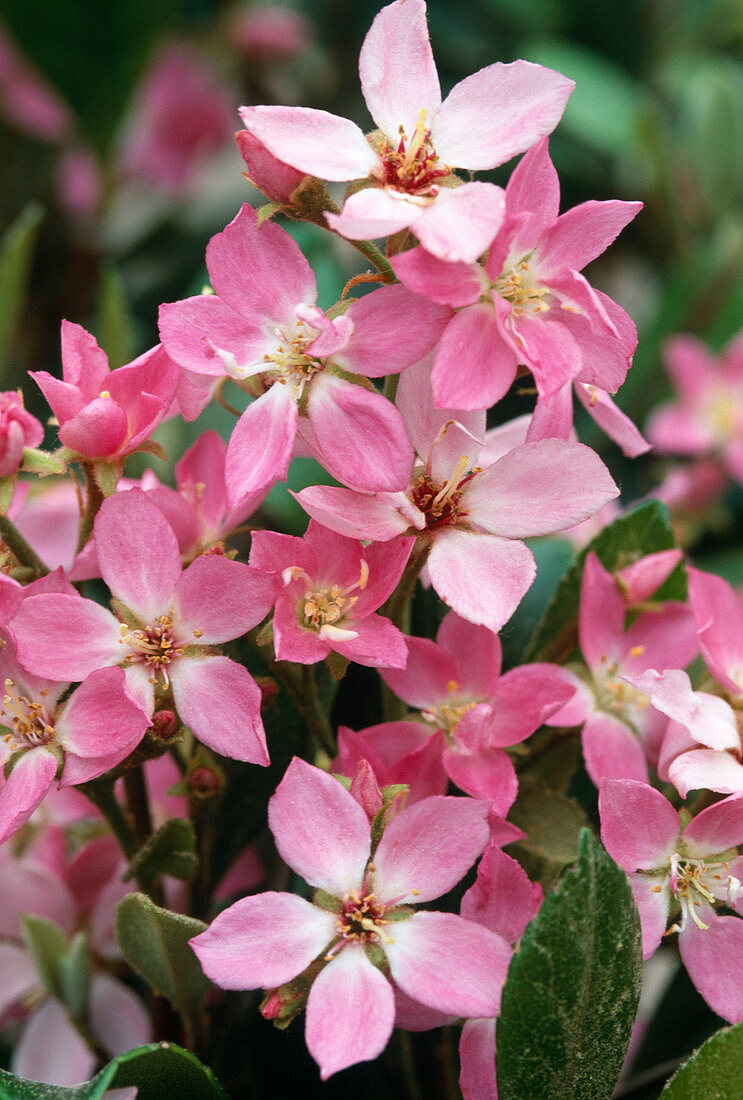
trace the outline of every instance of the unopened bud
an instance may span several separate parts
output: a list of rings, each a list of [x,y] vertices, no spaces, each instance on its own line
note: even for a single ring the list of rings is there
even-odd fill
[[[203,765],[198,767],[192,772],[188,778],[188,784],[190,792],[197,796],[207,796],[218,792],[223,787],[223,780],[220,774],[215,770],[208,766]]]
[[[165,709],[154,713],[150,729],[152,736],[161,740],[166,741],[172,738],[178,730],[178,721],[174,712],[170,710]]]

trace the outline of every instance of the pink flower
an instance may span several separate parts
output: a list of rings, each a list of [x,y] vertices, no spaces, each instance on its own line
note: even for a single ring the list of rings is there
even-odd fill
[[[92,336],[78,325],[62,321],[62,347],[63,381],[44,371],[30,373],[42,390],[59,424],[59,436],[61,443],[89,461],[110,461],[122,459],[146,442],[165,415],[173,399],[178,379],[178,368],[159,345],[125,366],[110,372],[106,356]]]
[[[170,692],[180,717],[201,741],[222,754],[254,763],[267,764],[268,758],[260,712],[260,690],[244,667],[214,652],[213,647],[241,635],[261,621],[271,606],[271,583],[243,564],[218,555],[199,557],[183,572],[176,537],[162,514],[139,489],[114,494],[105,501],[95,522],[96,549],[101,573],[122,610],[123,623],[98,604],[75,595],[49,594],[29,596],[12,622],[22,664],[32,672],[58,679],[81,679],[94,669],[124,663],[130,688],[151,712]]]
[[[506,192],[507,219],[492,244],[485,263],[443,263],[421,247],[402,253],[392,260],[395,273],[411,290],[457,309],[440,342],[430,374],[436,406],[472,409],[489,407],[508,391],[521,363],[532,372],[540,395],[529,440],[547,437],[569,438],[572,430],[571,380],[577,381],[579,397],[607,430],[623,418],[604,391],[615,392],[625,377],[637,339],[631,320],[615,303],[589,285],[579,270],[605,250],[642,204],[617,201],[587,202],[559,216],[559,185],[545,138],[526,154],[512,174]],[[631,426],[643,449],[648,447]]]
[[[605,780],[600,789],[601,839],[610,855],[628,874],[642,922],[644,958],[653,954],[664,936],[669,914],[675,919],[669,931],[679,931],[679,948],[691,980],[713,1010],[731,1023],[743,1021],[743,979],[739,962],[743,948],[743,925],[737,916],[719,916],[716,911],[718,904],[738,910],[743,858],[730,852],[743,842],[743,794],[734,795],[703,810],[682,830],[678,813],[661,793],[647,785],[630,780]]]
[[[646,426],[648,437],[659,452],[699,457],[716,456],[734,480],[743,483],[743,334],[738,334],[717,358],[697,337],[679,335],[666,343],[665,360],[678,394],[678,399],[655,410]]]
[[[279,4],[268,3],[241,9],[236,13],[229,26],[229,36],[235,48],[249,57],[256,57],[265,63],[292,57],[297,54],[310,43],[312,36],[312,25],[297,11]]]
[[[309,514],[337,532],[360,539],[386,542],[403,534],[417,534],[431,583],[446,604],[467,620],[497,630],[508,620],[533,580],[536,568],[531,552],[521,540],[534,535],[552,533],[586,518],[619,493],[602,462],[588,447],[554,439],[517,445],[483,469],[479,463],[485,413],[469,414],[433,408],[425,361],[402,374],[397,398],[418,456],[406,492],[365,495],[346,488],[318,486],[303,490],[296,497]]]
[[[330,227],[350,239],[382,237],[409,227],[428,251],[444,260],[474,262],[494,237],[503,217],[503,192],[493,185],[479,182],[459,183],[452,166],[474,171],[490,169],[507,161],[555,128],[574,84],[556,72],[523,61],[488,66],[456,85],[443,103],[426,26],[426,6],[423,0],[398,0],[379,11],[362,47],[359,65],[363,95],[378,130],[367,137],[354,123],[326,112],[298,107],[264,106],[240,108],[244,124],[275,157],[309,175],[336,181],[368,178],[370,185],[349,196],[340,215],[326,214]]]
[[[379,965],[389,969],[393,981],[410,997],[452,1015],[495,1015],[510,955],[508,944],[489,929],[448,913],[413,912],[410,905],[434,899],[454,887],[487,843],[486,805],[469,799],[431,797],[397,814],[372,853],[370,823],[364,810],[340,782],[295,757],[269,805],[269,823],[283,859],[311,885],[323,891],[323,908],[291,894],[269,892],[239,901],[219,915],[208,930],[190,941],[207,975],[225,989],[274,989],[302,974],[313,961],[319,967],[307,999],[306,1037],[309,1050],[320,1066],[322,1079],[352,1064],[377,1057],[390,1038],[395,1016],[394,988]]]
[[[299,538],[267,531],[257,531],[253,533],[249,563],[254,569],[275,579],[275,600],[273,624],[274,647],[277,659],[307,664],[320,661],[333,650],[358,663],[378,667],[404,667],[408,652],[403,635],[389,620],[374,613],[395,589],[412,549],[413,539],[400,539],[386,546],[365,547],[358,541],[345,538],[312,521],[304,537]]]
[[[338,730],[338,755],[331,765],[331,771],[351,777],[359,763],[365,760],[372,769],[379,786],[405,784],[408,788],[404,800],[406,806],[430,796],[445,794],[448,787],[448,778],[441,761],[444,744],[441,731],[434,731],[417,721],[391,721],[356,731],[341,725]]]
[[[515,799],[518,785],[515,769],[505,748],[524,740],[572,696],[574,689],[563,680],[554,666],[545,664],[524,665],[501,675],[501,645],[498,635],[484,626],[474,625],[450,611],[441,624],[436,643],[424,638],[407,637],[408,659],[405,669],[381,671],[384,680],[400,699],[421,711],[425,720],[443,731],[446,741],[442,762],[448,775],[460,789],[475,797],[490,800],[495,813],[504,817]]]
[[[578,690],[570,702],[546,720],[552,726],[583,726],[582,741],[586,769],[596,785],[604,778],[630,778],[646,783],[648,760],[653,766],[657,763],[660,741],[666,725],[665,718],[650,705],[644,692],[631,686],[632,678],[650,668],[681,667],[692,661],[697,649],[693,618],[685,604],[667,602],[661,610],[642,613],[625,629],[627,608],[619,587],[594,553],[589,553],[584,564],[579,610],[578,637],[584,663],[565,666],[563,673]]]
[[[448,309],[414,295],[400,285],[382,287],[352,304],[339,316],[328,316],[315,305],[317,289],[313,272],[298,246],[284,230],[269,221],[259,225],[255,212],[246,203],[234,220],[208,243],[207,264],[215,293],[161,306],[160,333],[169,353],[187,370],[209,376],[231,376],[257,397],[240,418],[228,445],[226,475],[230,505],[235,508],[246,495],[285,477],[297,434],[331,474],[362,489],[398,490],[407,482],[413,455],[399,412],[365,379],[394,373],[415,363],[433,347],[451,313]]]
[[[27,447],[38,447],[43,440],[44,430],[39,420],[25,410],[21,392],[5,391],[0,394],[0,478],[10,476],[17,472],[23,460],[23,450]]]

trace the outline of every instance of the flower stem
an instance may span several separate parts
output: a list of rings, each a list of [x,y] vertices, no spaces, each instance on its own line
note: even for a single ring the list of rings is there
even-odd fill
[[[114,795],[114,781],[108,778],[92,780],[81,784],[79,788],[101,813],[108,823],[117,839],[125,856],[130,860],[134,855],[138,846],[131,825],[123,808]]]
[[[0,535],[4,543],[21,565],[32,568],[37,578],[48,574],[49,570],[10,519],[4,514],[0,514]]]
[[[272,661],[272,669],[288,690],[318,747],[332,758],[337,754],[336,740],[328,717],[321,704],[316,682],[314,665],[303,665],[297,666],[285,661]]]
[[[86,496],[86,504],[84,513],[81,519],[77,550],[77,554],[83,549],[92,533],[95,518],[103,502],[104,497],[96,479],[94,464],[86,461],[81,461],[81,466],[85,478]]]

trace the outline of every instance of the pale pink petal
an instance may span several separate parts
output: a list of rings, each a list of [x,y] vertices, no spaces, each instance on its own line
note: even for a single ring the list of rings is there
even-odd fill
[[[12,1070],[17,1076],[56,1085],[71,1086],[84,1083],[91,1077],[97,1061],[96,1056],[84,1041],[73,1024],[66,1008],[57,999],[47,998],[32,1015],[26,1024],[11,1061]]]
[[[469,621],[482,624],[496,631],[508,620],[532,582],[536,571],[533,555],[523,543],[454,528],[442,530],[435,539],[427,564],[432,585],[447,605]]]
[[[576,395],[591,416],[602,429],[622,450],[626,457],[636,457],[652,449],[652,444],[647,441],[633,422],[619,408],[605,391],[576,381],[575,386]]]
[[[425,249],[441,260],[448,262],[474,263],[488,248],[503,222],[505,211],[505,193],[501,188],[489,183],[473,181],[456,188],[441,188],[433,203],[426,206],[410,226]]]
[[[394,987],[396,1010],[395,1026],[408,1031],[425,1031],[437,1027],[445,1026],[453,1022],[451,1014],[443,1013],[429,1006],[424,1005],[410,997],[397,986]]]
[[[28,750],[18,761],[0,791],[0,843],[4,842],[26,823],[39,805],[54,781],[58,766],[58,759],[43,747]]]
[[[672,898],[669,883],[668,870],[656,875],[642,874],[630,874],[630,883],[641,921],[643,952],[643,958],[646,959],[653,955],[665,935],[670,905]]]
[[[172,666],[171,678],[176,706],[183,721],[200,741],[224,756],[264,766],[270,763],[260,714],[261,692],[247,669],[226,657],[218,656],[184,657]]]
[[[95,522],[96,550],[102,576],[115,596],[147,624],[169,610],[175,584],[181,574],[181,558],[175,534],[160,511],[147,498],[141,490],[134,489],[125,493],[115,493],[103,503]]]
[[[329,180],[345,181],[368,176],[379,163],[379,159],[367,142],[362,131],[351,121],[324,111],[300,107],[268,106],[240,107],[240,116],[247,129],[278,159],[305,173]]]
[[[21,916],[25,913],[31,913],[54,922],[66,933],[73,933],[78,920],[77,905],[69,887],[61,876],[31,858],[18,859],[8,859],[0,864],[0,937],[20,938],[22,934]],[[0,1016],[4,1009],[0,1005]]]
[[[653,446],[661,453],[688,455],[703,455],[714,449],[716,441],[712,429],[700,422],[695,412],[669,405],[656,408],[652,413],[646,425],[646,433]]]
[[[540,266],[546,271],[559,266],[579,271],[607,249],[621,231],[642,210],[642,203],[613,200],[600,202],[591,200],[575,206],[560,216],[544,234],[539,247]]]
[[[443,796],[425,799],[407,808],[395,818],[385,831],[374,857],[375,875],[375,891],[382,901],[421,903],[440,896],[452,888],[466,873],[488,842],[487,804],[470,799]]]
[[[206,975],[223,989],[252,989],[277,987],[298,975],[330,944],[336,934],[336,918],[334,914],[320,909],[294,894],[267,892],[239,900],[218,915],[207,930],[190,941]]]
[[[275,481],[285,479],[293,451],[298,416],[296,403],[288,386],[274,384],[269,391],[250,404],[238,421],[229,440],[225,464],[225,478],[230,508],[237,508],[247,496],[273,485]]]
[[[543,136],[552,132],[562,115],[575,83],[555,71],[521,60],[508,64],[495,63],[469,76],[455,86],[444,102],[436,118],[432,139],[440,157],[449,164],[476,171],[492,168],[503,163],[527,149]]]
[[[581,650],[588,666],[594,671],[594,675],[603,676],[605,669],[621,655],[624,644],[624,627],[626,607],[618,586],[614,578],[603,566],[595,553],[591,550],[586,556],[581,584],[578,631]]]
[[[700,647],[705,660],[716,679],[729,690],[737,695],[743,686],[743,606],[731,586],[720,577],[690,567],[688,572],[689,580],[689,597],[698,625]]]
[[[207,265],[215,292],[229,306],[248,320],[263,324],[271,322],[282,324],[293,320],[295,304],[302,302],[314,303],[316,296],[316,286],[311,267],[293,238],[269,218],[259,225],[256,212],[245,202],[236,216],[221,233],[215,234],[207,247]]]
[[[28,952],[23,948],[10,942],[0,941],[0,967],[4,978],[0,992],[0,1016],[4,1017],[6,1012],[18,1003],[25,999],[29,992],[40,985],[40,980],[34,964]],[[20,927],[14,934],[20,936]]]
[[[494,309],[487,302],[463,308],[448,324],[439,343],[431,373],[431,382],[436,405],[443,408],[480,409],[490,407],[505,395],[516,377],[517,359],[510,347],[503,341]]]
[[[702,810],[684,830],[683,838],[691,854],[708,855],[725,851],[743,842],[743,794],[736,794]]]
[[[354,324],[353,332],[345,347],[334,355],[334,362],[352,372],[370,377],[378,377],[398,372],[416,363],[432,350],[452,314],[451,309],[398,284],[380,288],[352,303],[344,316]]]
[[[654,668],[680,668],[689,664],[698,653],[697,637],[694,619],[687,604],[674,601],[666,601],[660,610],[645,612],[632,622],[625,634],[626,655],[622,659],[622,672],[632,676]]]
[[[660,586],[668,577],[683,558],[683,551],[674,548],[645,555],[637,561],[616,572],[617,579],[621,585],[627,604],[638,604],[650,599]]]
[[[477,880],[467,891],[462,899],[460,915],[467,919],[481,924],[497,933],[510,943],[517,942],[527,925],[537,913],[542,901],[542,890],[539,884],[531,882],[521,866],[492,843],[486,849],[478,867]]]
[[[743,791],[743,766],[730,753],[706,749],[692,749],[681,753],[669,763],[666,770],[668,779],[685,799],[691,790],[711,790],[725,795]]]
[[[534,663],[521,666],[510,670],[501,678],[492,700],[495,727],[490,734],[490,743],[495,746],[507,747],[525,739],[573,698],[576,688],[563,676],[563,669],[555,665]],[[461,721],[468,719],[466,713]]]
[[[611,715],[597,712],[587,719],[582,732],[583,754],[587,772],[597,787],[603,779],[628,779],[642,783],[648,780],[648,772],[644,750],[637,737],[623,722]]]
[[[613,859],[628,872],[639,870],[649,871],[663,867],[674,852],[680,829],[678,814],[662,794],[647,784],[624,779],[604,781],[600,786],[599,803],[602,842]]]
[[[423,295],[439,303],[453,307],[467,306],[477,301],[483,289],[478,266],[469,264],[445,262],[436,258],[422,247],[418,246],[391,258],[391,264],[396,275],[405,286],[419,295]]]
[[[58,740],[66,750],[83,757],[108,757],[113,754],[120,754],[120,760],[136,747],[150,724],[149,714],[128,694],[123,669],[116,667],[95,670],[86,678],[69,698],[56,722]]]
[[[470,1019],[465,1021],[461,1034],[459,1048],[461,1069],[459,1083],[464,1100],[497,1100],[496,1064],[495,1059],[495,1019]]]
[[[708,747],[720,750],[739,749],[740,743],[735,716],[732,709],[724,700],[704,692],[692,692],[688,675],[681,669],[667,669],[661,673],[651,668],[640,675],[625,678],[635,687],[646,694],[654,707],[673,720],[686,727],[693,735],[695,739]]]
[[[691,404],[695,403],[701,398],[711,379],[717,375],[719,368],[715,357],[707,346],[699,338],[688,335],[679,335],[668,340],[663,347],[663,356],[675,387],[683,399]]]
[[[319,1065],[321,1078],[325,1080],[333,1074],[351,1065],[376,1058],[386,1046],[394,1026],[395,1006],[392,986],[380,971],[369,962],[361,946],[349,944],[320,972],[312,984],[307,1004],[305,1033],[308,1050]]]
[[[175,587],[173,603],[173,625],[180,639],[186,633],[184,641],[202,645],[221,643],[243,635],[265,617],[273,603],[273,581],[242,563],[217,555],[198,557],[184,572]]]
[[[340,487],[312,486],[295,495],[297,500],[311,517],[336,532],[347,537],[385,542],[392,540],[408,530],[411,522],[394,505],[390,500],[370,494],[364,494]]]
[[[420,215],[421,207],[414,196],[410,197],[405,193],[377,187],[369,187],[355,192],[345,201],[341,214],[326,212],[325,217],[332,230],[349,239],[381,238],[413,225]]]
[[[514,539],[553,533],[586,519],[620,493],[605,466],[594,452],[586,446],[555,439],[547,439],[534,443],[527,443],[515,448],[476,477],[467,485],[464,496],[473,522],[499,535]]]
[[[351,891],[360,887],[370,851],[370,829],[365,813],[340,783],[331,776],[295,757],[269,803],[268,819],[278,850],[286,863],[309,883],[339,897],[344,897]]]
[[[143,1002],[127,985],[105,973],[97,973],[92,976],[89,1008],[90,1026],[97,1042],[108,1055],[113,1057],[152,1041],[152,1023],[148,1012]]]
[[[718,917],[708,904],[704,904],[699,915],[702,922],[708,924],[708,928],[700,928],[690,918],[678,940],[682,958],[692,981],[709,1006],[720,1016],[733,1025],[743,1021],[743,979],[740,966],[735,964],[743,951],[743,921],[740,917],[726,916]]]
[[[414,538],[398,538],[390,544],[373,543],[364,547],[359,547],[360,557],[365,560],[369,568],[369,577],[365,588],[358,591],[358,597],[353,609],[354,617],[360,618],[377,609],[390,597],[397,587],[414,546]],[[323,559],[322,541],[318,540],[317,552],[319,561]],[[329,540],[327,531],[320,531],[321,539],[327,543]],[[355,583],[358,578],[357,574],[350,579]],[[311,524],[307,534],[316,526]],[[354,571],[359,568],[354,561]]]
[[[403,126],[408,142],[413,136],[421,111],[426,111],[425,128],[429,129],[441,102],[439,83],[428,35],[425,0],[408,0],[403,4],[389,4],[377,14],[365,39],[359,57],[359,70],[363,95],[370,113],[376,124],[395,146],[399,140],[399,127]]]
[[[409,996],[440,1011],[466,1017],[482,1017],[495,1016],[499,1010],[501,992],[510,961],[511,949],[504,939],[480,925],[452,914],[422,911],[394,924],[389,932],[392,942],[384,945],[393,978]]]
[[[458,675],[452,678],[460,680],[460,686],[474,697],[487,698],[495,692],[500,681],[502,649],[498,634],[488,628],[476,625],[450,612],[443,619],[437,634],[437,643],[458,662]]]
[[[328,374],[319,376],[311,387],[307,410],[317,447],[312,450],[320,462],[337,479],[354,488],[364,491],[398,492],[408,486],[414,455],[401,414],[383,395]]]
[[[518,442],[535,442],[545,438],[557,438],[567,440],[573,438],[573,421],[572,386],[568,381],[564,386],[549,395],[539,394],[525,440],[520,438]]]

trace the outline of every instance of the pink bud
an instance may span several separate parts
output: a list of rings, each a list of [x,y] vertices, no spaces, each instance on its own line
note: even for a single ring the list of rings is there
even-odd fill
[[[366,759],[362,758],[357,764],[355,773],[351,781],[350,792],[353,797],[364,810],[369,820],[372,821],[383,805],[383,798],[374,771]]]

